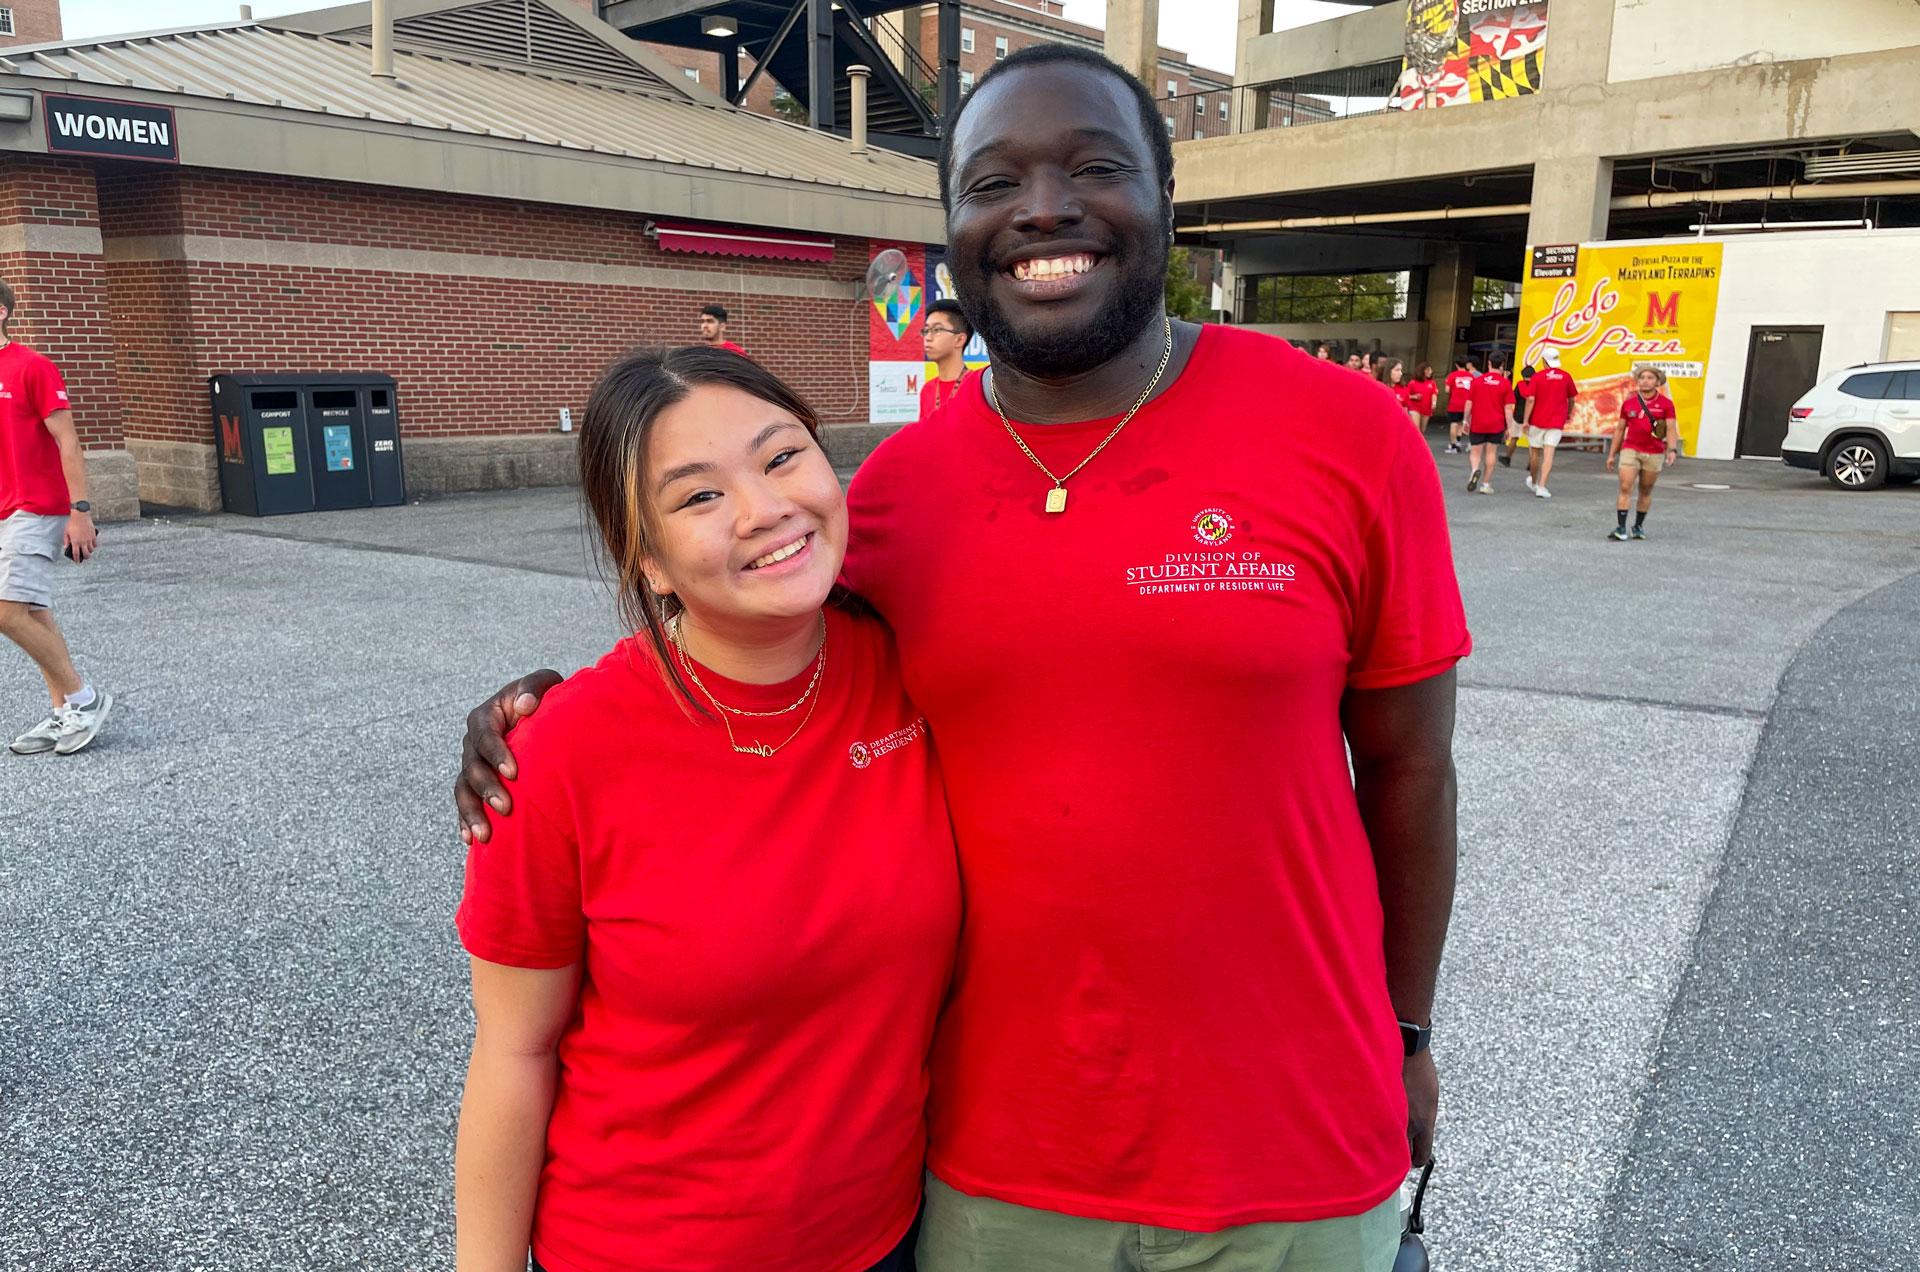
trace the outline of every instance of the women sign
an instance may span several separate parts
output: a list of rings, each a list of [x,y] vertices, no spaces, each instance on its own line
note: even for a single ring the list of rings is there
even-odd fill
[[[1576,380],[1579,392],[1566,431],[1576,434],[1608,434],[1618,422],[1620,405],[1632,390],[1632,369],[1645,363],[1660,367],[1668,376],[1668,391],[1678,410],[1684,447],[1691,453],[1698,430],[1722,267],[1722,244],[1716,243],[1551,245],[1532,248],[1521,300],[1518,364],[1538,366],[1547,347],[1560,350],[1561,364]]]

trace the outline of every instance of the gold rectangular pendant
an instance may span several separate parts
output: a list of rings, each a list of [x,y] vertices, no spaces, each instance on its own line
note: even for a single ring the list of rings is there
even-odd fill
[[[1045,508],[1046,512],[1052,514],[1064,513],[1067,502],[1067,492],[1065,488],[1057,486],[1049,491],[1046,497]]]

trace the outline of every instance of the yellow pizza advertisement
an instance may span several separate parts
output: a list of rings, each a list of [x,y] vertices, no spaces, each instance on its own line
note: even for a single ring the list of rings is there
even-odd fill
[[[1666,391],[1675,403],[1685,452],[1695,453],[1722,268],[1722,244],[1715,242],[1642,246],[1602,244],[1532,246],[1522,287],[1517,365],[1541,366],[1547,349],[1558,349],[1561,365],[1576,380],[1579,392],[1566,430],[1571,434],[1606,435],[1618,425],[1621,405],[1633,391],[1634,368],[1651,364],[1667,374]]]

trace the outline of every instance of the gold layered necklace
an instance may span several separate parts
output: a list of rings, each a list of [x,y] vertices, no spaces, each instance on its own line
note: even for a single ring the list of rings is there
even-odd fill
[[[678,616],[669,626],[669,632],[682,665],[692,682],[718,713],[733,752],[770,758],[794,740],[810,721],[818,701],[818,690],[826,664],[827,644],[827,622],[824,610],[821,615],[819,646],[813,673],[802,695],[788,706],[772,711],[753,711],[722,704],[703,682],[685,646],[681,623]],[[804,705],[806,713],[792,732],[778,744],[759,742],[742,745],[735,736],[729,716],[769,718],[788,714]]]
[[[1067,502],[1065,483],[1085,468],[1113,440],[1151,396],[1169,364],[1173,348],[1173,338],[1169,319],[1163,314],[1165,344],[1162,357],[1151,379],[1137,400],[1101,442],[1078,464],[1064,474],[1056,476],[1038,457],[1014,428],[1001,405],[997,392],[997,377],[990,377],[987,386],[987,393],[1001,419],[1006,431],[1025,455],[1053,484],[1046,497],[1045,511],[1050,514],[1065,513]]]

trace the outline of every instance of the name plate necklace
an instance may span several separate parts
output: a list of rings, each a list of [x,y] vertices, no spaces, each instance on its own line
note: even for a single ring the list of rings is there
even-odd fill
[[[795,739],[810,721],[820,696],[817,692],[826,662],[827,624],[824,610],[821,615],[820,640],[813,675],[800,699],[787,707],[768,712],[751,711],[720,703],[700,678],[686,647],[678,614],[668,625],[668,631],[681,663],[694,684],[718,712],[732,750],[736,753],[771,758]],[[805,703],[807,711],[791,734],[778,744],[755,742],[742,745],[735,736],[728,715],[768,717],[788,714]]]
[[[1138,399],[1100,443],[1078,464],[1064,474],[1056,475],[1044,464],[1012,425],[999,401],[996,387],[997,377],[988,375],[987,394],[1009,435],[1024,454],[1053,484],[1046,497],[1045,511],[1050,514],[1065,513],[1067,502],[1065,483],[1085,468],[1111,442],[1142,407],[1155,390],[1169,364],[1174,347],[1170,319],[1163,315],[1165,342],[1162,356],[1152,377]]]

